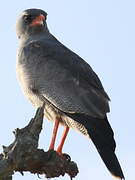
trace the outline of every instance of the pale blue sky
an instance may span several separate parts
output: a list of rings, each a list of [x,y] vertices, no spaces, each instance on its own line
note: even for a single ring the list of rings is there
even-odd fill
[[[0,66],[0,80],[1,84],[0,95],[1,102],[0,104],[1,120],[0,141],[0,145],[7,145],[12,142],[14,138],[12,132],[16,127],[20,128],[25,126],[34,114],[35,110],[23,95],[16,78],[15,66],[16,62],[16,53],[18,42],[15,32],[15,24],[17,17],[23,9],[32,8],[41,8],[48,13],[48,20],[47,20],[50,31],[62,42],[71,49],[77,53],[90,64],[102,80],[103,84],[111,99],[111,112],[109,115],[109,120],[114,130],[117,144],[116,152],[123,168],[124,173],[127,180],[134,180],[135,150],[135,109],[134,100],[135,86],[134,80],[135,76],[134,70],[135,64],[135,1],[131,0],[93,0],[95,1],[85,0],[81,1],[75,0],[60,0],[56,1],[46,0],[13,1],[5,0],[1,2],[0,11],[0,37],[1,41]],[[80,172],[77,177],[76,180],[91,179],[113,180],[113,178],[109,173],[104,165],[90,140],[89,140],[77,132],[71,130],[69,134],[68,138],[64,147],[64,152],[69,153],[79,166]],[[47,150],[52,129],[52,124],[45,120],[44,123],[44,128],[40,137],[40,147],[44,148]],[[24,178],[19,174],[14,175],[14,180],[21,180],[26,179],[33,180],[37,180],[39,177],[26,173]],[[58,179],[68,180],[70,178],[66,176]]]

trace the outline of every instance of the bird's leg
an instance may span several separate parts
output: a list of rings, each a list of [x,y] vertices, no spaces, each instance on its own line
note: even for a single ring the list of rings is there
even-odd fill
[[[66,138],[69,131],[69,127],[67,126],[66,126],[64,131],[62,137],[61,141],[57,149],[57,152],[60,154],[62,154],[62,149]]]
[[[59,118],[56,118],[54,126],[53,131],[52,137],[50,145],[49,150],[54,150],[54,147],[57,133],[59,125]]]

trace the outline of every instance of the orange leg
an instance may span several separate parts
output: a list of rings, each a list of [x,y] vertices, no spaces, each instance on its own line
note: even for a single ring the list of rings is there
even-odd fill
[[[56,118],[53,131],[52,137],[50,145],[49,150],[54,150],[54,147],[57,133],[59,125],[59,120],[60,119]]]
[[[69,127],[67,126],[66,126],[64,131],[62,137],[61,141],[57,149],[57,152],[60,154],[62,154],[62,149],[66,138],[69,131]]]

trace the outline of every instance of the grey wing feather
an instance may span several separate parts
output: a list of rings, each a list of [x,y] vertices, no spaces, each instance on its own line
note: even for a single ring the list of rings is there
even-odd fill
[[[83,113],[89,115],[93,117],[103,118],[108,111],[109,113],[109,106],[108,104],[109,98],[104,90],[102,85],[98,77],[87,63],[77,55],[63,45],[52,36],[52,41],[48,40],[40,41],[36,41],[29,44],[25,47],[24,52],[24,56],[28,56],[25,58],[28,59],[30,63],[34,63],[36,73],[33,73],[33,69],[28,71],[34,74],[30,75],[34,76],[35,80],[34,84],[38,90],[38,92],[42,95],[55,106],[62,111],[69,113]],[[36,74],[36,78],[35,75]]]

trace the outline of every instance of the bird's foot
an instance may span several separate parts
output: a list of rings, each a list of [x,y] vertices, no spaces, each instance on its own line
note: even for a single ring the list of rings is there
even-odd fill
[[[68,161],[70,162],[71,161],[71,157],[67,154],[66,153],[62,153],[62,151],[61,147],[58,147],[56,151],[58,155],[62,157]],[[50,147],[49,150],[50,152],[50,150],[55,151],[54,148],[55,147]]]
[[[71,158],[68,154],[64,153],[62,155],[66,160],[70,162],[71,160]]]
[[[63,157],[65,159],[70,162],[71,161],[71,157],[67,154],[66,153],[62,153],[62,151],[57,151],[59,150],[55,151],[59,154],[59,156]]]
[[[56,151],[59,155],[62,155],[62,148],[63,147],[59,146]]]

